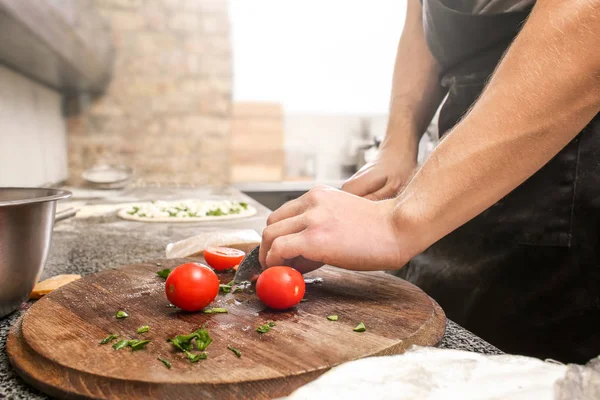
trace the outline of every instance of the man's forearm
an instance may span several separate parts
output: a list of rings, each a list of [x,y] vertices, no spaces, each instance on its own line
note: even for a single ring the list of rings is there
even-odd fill
[[[398,47],[394,71],[390,105],[390,115],[386,137],[382,146],[391,146],[396,149],[409,148],[415,151],[415,158],[419,140],[432,118],[444,95],[439,82],[439,66],[429,50],[424,35],[421,6],[418,0],[408,0],[406,21]]]
[[[503,197],[536,172],[573,139],[600,110],[600,10],[600,0],[580,0],[576,1],[546,0],[538,2],[528,21],[499,66],[487,87],[471,111],[441,142],[398,198],[396,209],[397,225],[401,236],[412,253],[419,252],[480,213]],[[403,235],[404,226],[409,226],[412,233]]]

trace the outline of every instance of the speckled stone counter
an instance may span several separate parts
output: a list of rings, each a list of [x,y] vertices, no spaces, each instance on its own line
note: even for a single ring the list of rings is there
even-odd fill
[[[203,231],[219,229],[250,228],[261,232],[265,223],[268,210],[232,189],[226,189],[218,191],[173,189],[134,189],[103,200],[85,201],[92,204],[121,203],[145,200],[162,200],[192,198],[244,198],[258,209],[257,215],[251,218],[215,223],[144,223],[123,221],[119,219],[114,211],[104,215],[85,218],[73,218],[58,222],[55,227],[52,246],[47,264],[42,276],[43,279],[59,274],[74,273],[85,275],[122,265],[154,259],[164,258],[166,245],[170,242],[180,240]],[[47,399],[47,397],[23,382],[12,369],[7,358],[5,349],[6,339],[10,328],[29,306],[27,302],[16,312],[0,320],[0,399]],[[488,354],[501,354],[501,351],[449,320],[446,333],[440,347],[473,351]]]

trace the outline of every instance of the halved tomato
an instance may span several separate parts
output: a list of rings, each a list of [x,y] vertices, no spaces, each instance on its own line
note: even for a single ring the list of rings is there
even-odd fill
[[[225,271],[233,268],[241,262],[245,255],[243,251],[236,249],[224,247],[211,247],[204,250],[204,257],[208,265],[218,271]]]

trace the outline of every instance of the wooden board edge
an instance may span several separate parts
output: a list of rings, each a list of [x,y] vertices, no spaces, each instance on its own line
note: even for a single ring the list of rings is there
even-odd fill
[[[6,347],[6,351],[11,365],[15,371],[26,383],[43,392],[52,396],[69,399],[86,399],[87,397],[74,393],[65,392],[56,390],[54,386],[46,383],[53,379],[57,379],[61,376],[56,373],[51,373],[54,369],[45,358],[35,355],[24,340],[21,329],[23,317],[22,315],[11,329],[7,338]]]
[[[435,347],[439,346],[445,335],[447,324],[447,319],[445,313],[439,304],[435,300],[428,296],[432,304],[433,310],[430,318],[417,330],[410,336],[395,345],[375,354],[369,356],[385,356],[402,354],[407,350],[414,345],[418,346]]]
[[[127,393],[127,396],[121,398],[134,399],[159,398],[164,399],[185,399],[195,396],[224,399],[237,399],[244,398],[247,393],[255,393],[260,395],[256,399],[271,399],[285,396],[302,386],[312,381],[330,369],[316,370],[281,378],[242,382],[234,385],[228,384],[215,385],[183,384],[178,383],[174,384],[138,382],[134,381],[121,381],[99,376],[93,376],[84,372],[75,370],[71,371],[67,368],[56,364],[34,353],[23,338],[21,329],[22,317],[12,327],[7,339],[7,352],[10,363],[16,372],[26,383],[48,395],[63,399],[81,399],[118,398],[105,393]],[[113,386],[120,386],[118,391],[112,392]],[[272,388],[268,392],[256,388]],[[146,390],[141,388],[147,386]]]

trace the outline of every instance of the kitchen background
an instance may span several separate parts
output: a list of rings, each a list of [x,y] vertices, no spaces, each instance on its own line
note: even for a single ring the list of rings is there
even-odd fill
[[[222,0],[48,0],[44,2],[0,1],[0,186],[38,186],[65,182],[71,186],[86,186],[82,172],[101,164],[122,165],[134,168],[133,185],[220,185],[233,184],[271,207],[304,191],[317,182],[338,186],[377,151],[373,144],[385,134],[390,86],[396,47],[404,19],[405,3],[391,0],[370,1]],[[421,145],[421,159],[436,139],[434,122]]]

